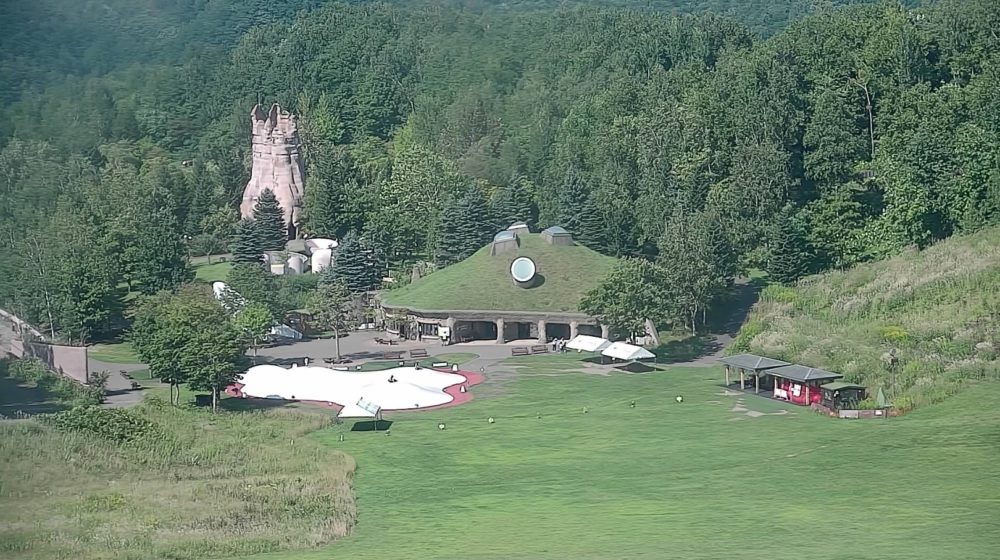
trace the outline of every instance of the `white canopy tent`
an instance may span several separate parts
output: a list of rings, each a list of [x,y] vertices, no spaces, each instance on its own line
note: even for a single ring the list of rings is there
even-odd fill
[[[601,353],[604,356],[625,361],[632,361],[648,359],[652,359],[656,356],[651,352],[641,347],[632,345],[622,342],[614,342],[605,348]]]
[[[565,347],[572,350],[588,352],[600,352],[612,344],[611,342],[603,338],[585,335],[579,335],[567,342]]]

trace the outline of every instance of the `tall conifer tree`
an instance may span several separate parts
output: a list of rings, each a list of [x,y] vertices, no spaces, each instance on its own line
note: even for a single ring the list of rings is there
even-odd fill
[[[230,243],[230,248],[233,262],[238,264],[243,263],[248,263],[261,264],[262,260],[263,250],[259,239],[255,221],[246,218],[239,221],[236,226],[233,236]]]
[[[603,246],[602,240],[603,226],[589,189],[584,179],[577,170],[570,168],[567,172],[561,193],[560,200],[559,225],[569,231],[577,242],[596,250],[601,250]]]
[[[439,264],[448,264],[465,259],[489,242],[496,224],[491,218],[487,201],[481,188],[474,184],[468,188],[464,195],[446,206],[439,226],[436,256]]]
[[[362,239],[353,232],[348,232],[341,241],[336,254],[334,262],[328,271],[324,271],[324,277],[321,281],[341,282],[353,294],[362,293],[375,288],[378,283],[378,274],[369,249],[365,245]]]
[[[284,251],[287,241],[287,233],[284,214],[276,197],[271,189],[266,189],[261,194],[253,211],[253,216],[262,251]]]

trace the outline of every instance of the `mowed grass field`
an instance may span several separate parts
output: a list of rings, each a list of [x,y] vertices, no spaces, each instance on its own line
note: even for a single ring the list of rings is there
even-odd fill
[[[132,346],[129,342],[122,342],[118,343],[98,344],[93,345],[88,348],[88,356],[92,359],[107,363],[113,363],[136,364],[141,362]]]
[[[351,423],[313,433],[314,440],[355,457],[358,467],[354,482],[359,518],[352,536],[320,549],[253,556],[274,559],[573,559],[765,559],[995,559],[1000,546],[1000,386],[987,383],[904,417],[877,421],[840,421],[758,397],[722,395],[719,368],[671,368],[647,375],[581,373],[573,355],[513,359],[528,367],[499,384],[495,378],[473,392],[495,394],[452,409],[390,415],[392,434],[351,432]]]

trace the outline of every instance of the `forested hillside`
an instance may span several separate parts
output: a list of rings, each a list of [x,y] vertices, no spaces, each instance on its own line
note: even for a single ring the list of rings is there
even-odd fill
[[[441,215],[481,198],[490,209],[479,237],[518,215],[537,227],[563,223],[588,245],[608,255],[656,259],[669,270],[694,261],[705,265],[689,276],[693,309],[707,307],[741,267],[764,267],[780,280],[877,258],[1000,221],[1000,6],[992,0],[943,0],[916,10],[888,3],[823,9],[772,35],[719,15],[675,16],[669,10],[570,8],[534,10],[534,3],[487,6],[331,5],[290,15],[313,2],[269,3],[141,2],[119,19],[91,11],[120,2],[85,3],[76,20],[52,19],[52,0],[23,7],[28,25],[4,38],[3,84],[19,84],[4,92],[1,211],[0,298],[3,304],[76,340],[90,340],[121,316],[127,292],[151,293],[189,280],[186,255],[220,247],[233,232],[236,202],[247,179],[250,109],[257,100],[276,101],[299,115],[307,160],[306,229],[309,234],[341,236],[355,229],[389,267],[399,268],[416,259],[442,259],[441,240],[453,237]],[[788,8],[788,14],[804,13],[805,2],[732,3],[732,17]],[[152,28],[172,26],[178,36],[149,41]],[[684,3],[701,13],[718,3]],[[104,34],[115,22],[128,25]]]

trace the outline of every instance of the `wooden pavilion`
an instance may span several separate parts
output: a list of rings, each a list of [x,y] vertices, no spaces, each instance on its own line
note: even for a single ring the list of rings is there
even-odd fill
[[[768,371],[774,368],[792,365],[786,362],[750,354],[739,354],[732,356],[724,357],[718,360],[725,365],[725,377],[726,387],[730,385],[732,376],[738,371],[740,388],[742,390],[746,389],[747,374],[753,375],[755,392],[759,392],[762,385],[762,377],[766,375]]]

